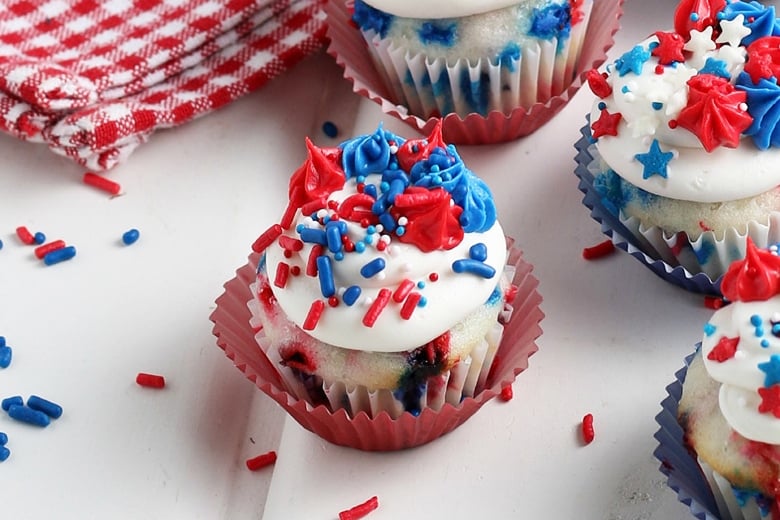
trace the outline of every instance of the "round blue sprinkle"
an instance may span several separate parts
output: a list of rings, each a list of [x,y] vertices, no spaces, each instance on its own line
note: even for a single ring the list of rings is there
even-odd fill
[[[338,261],[342,261],[344,258],[344,253],[341,251],[340,251],[333,254],[334,260]]]
[[[369,235],[376,233],[376,229],[374,225],[369,225],[366,229],[367,234],[371,234]]]
[[[7,444],[8,440],[7,434],[3,432],[0,432],[0,446]]]
[[[366,179],[367,178],[363,175],[358,175],[356,178],[356,182],[359,183],[364,183]]]
[[[396,230],[395,231],[398,237],[405,235],[405,227],[403,226],[398,226]]]
[[[355,250],[357,253],[361,253],[365,251],[366,245],[363,241],[355,243]]]
[[[691,21],[698,21],[699,17],[700,16],[696,13],[691,13],[690,17]]]
[[[764,348],[768,348],[770,345],[769,341],[767,339],[763,339],[760,343],[760,346]]]
[[[335,138],[338,134],[338,128],[333,122],[329,121],[325,121],[322,126],[322,130],[325,135],[331,138]]]
[[[764,336],[764,331],[763,327],[756,327],[754,332],[755,336],[760,338],[760,337]]]
[[[652,108],[657,111],[660,111],[663,107],[663,103],[661,102],[652,102]]]
[[[390,185],[388,182],[384,181],[380,183],[380,189],[382,192],[386,192],[389,189]]]
[[[3,461],[7,460],[10,455],[10,450],[6,447],[1,445],[0,450],[0,462],[5,462]]]
[[[420,281],[417,283],[417,287],[420,289],[424,289],[426,285],[424,281]]]
[[[780,333],[780,323],[777,323],[772,326],[772,333],[776,333],[774,334]]]
[[[755,327],[759,327],[762,323],[762,319],[759,315],[755,314],[750,317],[750,323]]]
[[[425,307],[427,304],[427,298],[422,296],[418,302],[418,307]]]
[[[136,242],[139,238],[140,234],[138,230],[133,228],[125,232],[122,236],[122,240],[125,245],[130,245]]]
[[[36,245],[40,245],[44,243],[46,241],[46,237],[44,233],[40,232],[36,232],[34,235],[34,242]]]
[[[4,241],[0,240],[0,249],[4,248],[3,247],[3,242]]]

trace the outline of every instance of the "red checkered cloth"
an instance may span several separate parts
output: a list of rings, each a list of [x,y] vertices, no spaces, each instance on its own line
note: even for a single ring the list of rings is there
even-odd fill
[[[323,0],[78,0],[21,0],[0,2],[0,130],[29,141],[47,143],[54,152],[68,157],[93,170],[107,170],[122,161],[156,129],[179,125],[218,108],[259,87],[320,47],[324,40]]]

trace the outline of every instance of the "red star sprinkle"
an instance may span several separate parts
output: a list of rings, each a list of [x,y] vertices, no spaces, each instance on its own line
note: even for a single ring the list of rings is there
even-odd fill
[[[665,65],[669,65],[675,62],[683,62],[685,59],[683,52],[683,48],[685,43],[684,39],[678,33],[659,31],[653,34],[659,39],[659,44],[653,48],[651,54],[657,57],[660,64]]]
[[[780,418],[780,384],[776,384],[766,388],[759,388],[758,392],[762,400],[757,410],[761,413],[772,413],[776,418]]]
[[[600,117],[592,126],[592,135],[594,139],[606,135],[617,136],[617,127],[622,118],[621,112],[610,114],[606,109],[602,109]]]
[[[710,360],[722,363],[732,358],[736,352],[740,337],[728,338],[724,336],[720,338],[720,339],[714,348],[710,352],[707,357]]]

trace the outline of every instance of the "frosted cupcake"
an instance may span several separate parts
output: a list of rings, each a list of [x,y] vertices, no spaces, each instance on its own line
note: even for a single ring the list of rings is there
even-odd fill
[[[580,78],[585,70],[602,62],[621,13],[619,0],[601,2],[600,8],[591,0],[493,0],[485,2],[391,2],[384,0],[356,0],[352,9],[334,1],[329,8],[331,51],[347,69],[346,76],[355,80],[357,92],[364,93],[360,85],[368,73],[377,75],[368,87],[400,109],[401,115],[418,117],[417,127],[421,128],[432,118],[445,117],[444,132],[446,138],[468,143],[501,141],[524,135],[541,125],[563,106],[580,85]],[[587,41],[592,16],[599,16],[596,26],[603,27],[592,41]],[[469,133],[455,122],[470,118]],[[528,114],[529,119],[522,126],[517,110]]]
[[[780,473],[780,262],[777,251],[757,250],[749,240],[746,258],[734,263],[723,278],[722,292],[732,303],[717,311],[705,326],[702,343],[679,378],[680,382],[670,389],[670,395],[658,420],[662,427],[657,436],[661,442],[657,454],[664,464],[663,468],[683,496],[694,497],[696,508],[725,519],[763,518],[780,519],[778,504]]]
[[[426,139],[406,140],[380,127],[375,133],[350,139],[336,148],[319,148],[308,141],[309,158],[291,178],[288,207],[281,219],[260,236],[254,245],[257,267],[249,308],[257,331],[255,349],[274,372],[262,377],[275,383],[288,404],[301,403],[305,410],[289,410],[304,426],[334,442],[367,449],[393,449],[423,444],[458,425],[525,367],[539,333],[536,282],[519,253],[504,236],[488,186],[465,167],[453,146],[444,143],[439,130]],[[345,423],[335,429],[333,420]]]
[[[779,240],[780,178],[780,132],[776,132],[780,95],[776,77],[780,66],[780,46],[774,8],[751,2],[715,0],[708,2],[680,2],[675,13],[674,31],[658,31],[611,63],[603,74],[593,71],[587,76],[592,91],[597,95],[583,139],[577,144],[581,188],[586,194],[585,202],[615,242],[636,255],[665,278],[693,290],[717,293],[719,280],[731,262],[744,256],[748,235],[762,248]]]

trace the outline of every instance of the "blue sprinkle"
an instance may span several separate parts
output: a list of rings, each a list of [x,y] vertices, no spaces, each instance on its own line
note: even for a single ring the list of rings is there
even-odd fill
[[[37,245],[41,245],[42,244],[46,241],[46,237],[44,233],[40,232],[36,232],[34,235],[33,239],[35,244]]]
[[[704,332],[708,337],[713,335],[715,332],[717,328],[713,325],[710,323],[706,323],[704,327]]]
[[[602,101],[598,103],[598,108],[599,110],[603,110],[607,108],[607,107],[606,103]]]
[[[334,253],[341,252],[343,243],[342,245],[341,235],[342,235],[338,226],[331,222],[326,227],[325,233],[326,235],[327,246],[330,251]]]
[[[652,102],[652,108],[657,111],[660,111],[663,107],[663,103],[661,102]]]
[[[352,306],[356,302],[360,295],[362,291],[360,287],[356,285],[353,285],[346,289],[342,297],[343,302],[348,306]]]
[[[378,194],[376,186],[372,184],[366,184],[364,188],[364,193],[375,199],[377,198]]]
[[[339,251],[339,252],[334,253],[333,258],[337,261],[342,261],[344,258],[344,253],[343,251]]]
[[[385,269],[386,264],[384,258],[379,257],[372,260],[363,266],[360,270],[360,274],[365,278],[370,278],[377,274]]]
[[[323,122],[322,129],[323,133],[328,137],[333,138],[337,137],[338,133],[338,127],[334,123],[330,121]]]
[[[755,336],[760,338],[760,337],[764,336],[764,331],[763,327],[756,327],[754,332]]]
[[[690,14],[690,20],[696,22],[694,21],[698,21],[699,17],[700,16],[696,13],[694,12]]]
[[[427,304],[427,298],[423,296],[420,299],[418,302],[417,306],[421,308],[426,306]]]
[[[374,225],[370,225],[366,228],[366,232],[369,234],[373,234],[376,233],[376,229]]]
[[[8,440],[7,434],[3,432],[0,432],[0,445],[4,445],[7,444]]]
[[[380,183],[379,188],[381,192],[387,192],[389,189],[390,185],[388,182],[384,181],[383,181],[381,182]]]
[[[366,179],[365,175],[358,175],[356,178],[356,182],[360,184],[364,183]]]
[[[49,266],[65,261],[72,259],[76,254],[76,250],[74,246],[68,246],[63,248],[56,250],[46,254],[43,259],[45,265]]]
[[[7,460],[10,455],[10,450],[6,447],[1,445],[0,450],[0,462],[5,462],[3,461]]]
[[[0,347],[0,368],[6,369],[11,363],[12,357],[12,351],[11,347],[3,345],[5,346]]]
[[[773,334],[777,334],[780,333],[780,323],[775,323],[777,324],[773,324],[772,328],[772,332]]]
[[[630,90],[628,86],[623,86],[621,89],[622,94],[623,93],[627,93],[631,91]]]
[[[42,412],[54,420],[62,416],[63,410],[61,406],[55,403],[35,395],[31,395],[28,399],[27,406],[34,410]]]
[[[3,247],[3,242],[4,241],[0,240],[0,249],[4,248]]]
[[[5,346],[6,344],[6,338],[4,336],[0,336],[0,347]]]
[[[366,245],[363,241],[355,243],[355,251],[358,253],[362,253],[365,251]]]
[[[316,263],[318,270],[318,274],[322,296],[328,298],[335,294],[335,284],[333,276],[331,258],[325,255],[321,255],[316,258]]]
[[[478,243],[471,246],[469,250],[469,257],[474,260],[481,262],[484,262],[487,258],[487,246],[483,243]]]
[[[760,315],[755,314],[750,317],[750,323],[755,327],[759,327],[762,323],[762,319]]]
[[[403,226],[398,226],[398,227],[395,231],[397,236],[403,236],[405,233],[405,227]]]
[[[136,242],[140,235],[139,231],[134,228],[125,232],[122,236],[122,242],[126,245],[130,245]]]
[[[49,416],[42,412],[22,405],[11,405],[8,410],[8,415],[15,420],[42,427],[48,426],[50,422]]]
[[[424,289],[426,285],[424,281],[420,280],[422,281],[418,281],[417,285],[418,289]]]
[[[769,341],[767,339],[763,339],[762,341],[761,339],[760,346],[763,348],[768,348],[770,345]]]
[[[374,241],[374,235],[366,235],[363,240],[362,242],[367,245],[369,245],[373,243]]]
[[[324,230],[313,228],[306,227],[298,232],[301,240],[306,243],[310,243],[319,244],[325,246],[328,244],[327,236]]]
[[[2,400],[0,406],[3,410],[7,412],[11,406],[15,405],[19,406],[23,405],[23,401],[22,397],[17,395],[18,396],[9,397]]]
[[[492,278],[496,273],[495,269],[488,264],[470,259],[460,259],[453,262],[452,267],[453,271],[457,273],[467,273],[476,275],[486,279]]]
[[[394,218],[389,212],[385,212],[379,216],[379,221],[383,226],[385,231],[389,233],[396,229],[397,224]]]

